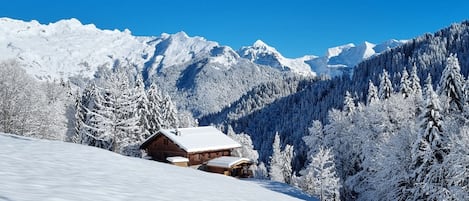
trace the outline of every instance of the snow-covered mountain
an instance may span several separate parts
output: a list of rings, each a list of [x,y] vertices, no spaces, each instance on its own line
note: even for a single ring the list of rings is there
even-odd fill
[[[131,35],[130,31],[126,30],[121,32],[117,30],[112,31],[97,29],[93,24],[83,25],[77,19],[63,20],[47,25],[40,24],[36,21],[27,22],[5,18],[0,18],[0,60],[15,59],[23,65],[27,72],[35,76],[40,79],[57,79],[61,78],[66,79],[70,77],[79,75],[87,77],[91,77],[95,73],[98,66],[107,66],[112,67],[116,60],[127,61],[139,65],[143,65],[146,61],[145,56],[152,52],[155,48],[148,45],[144,41],[137,37]]]
[[[274,48],[259,40],[249,47],[243,47],[238,52],[227,46],[223,46],[198,36],[192,38],[183,32],[172,34],[163,34],[159,36],[133,36],[129,30],[103,30],[96,28],[93,24],[84,25],[75,19],[63,20],[46,25],[33,21],[28,22],[6,18],[0,18],[0,61],[12,59],[16,60],[32,75],[41,80],[68,79],[79,83],[83,79],[91,78],[101,66],[108,67],[123,66],[130,67],[134,73],[142,73],[146,83],[157,82],[159,86],[173,97],[180,108],[189,110],[196,115],[216,112],[236,100],[253,87],[268,81],[282,80],[285,76],[294,75],[311,76],[325,74],[334,76],[341,73],[344,68],[353,66],[359,62],[388,48],[400,44],[401,40],[379,45],[368,43],[359,46],[349,45],[329,49],[325,57],[307,56],[296,58],[285,58]]]
[[[316,73],[312,71],[310,66],[304,62],[304,58],[300,58],[292,59],[283,57],[276,49],[268,45],[261,40],[257,40],[252,46],[242,47],[238,52],[240,56],[260,65],[270,66],[277,69],[284,71],[286,70],[294,72],[299,74],[306,75],[316,75]]]
[[[84,25],[76,19],[63,20],[45,25],[33,20],[29,22],[7,18],[0,18],[0,48],[1,60],[12,59],[18,59],[28,70],[32,74],[39,78],[61,78],[66,79],[71,76],[81,75],[89,78],[95,73],[98,66],[113,66],[117,61],[131,64],[143,68],[151,69],[155,72],[168,67],[185,64],[204,59],[211,63],[218,63],[217,67],[221,69],[228,69],[244,58],[251,62],[283,71],[290,71],[304,75],[315,75],[321,73],[328,73],[327,68],[342,67],[352,67],[362,60],[404,43],[406,41],[390,40],[378,45],[366,42],[360,45],[349,44],[328,49],[324,56],[306,56],[298,58],[286,58],[274,48],[258,40],[251,46],[243,47],[237,51],[228,46],[220,46],[217,42],[209,41],[201,37],[190,37],[184,32],[173,34],[163,34],[159,36],[141,37],[133,36],[129,30],[102,30],[97,28],[92,24]]]
[[[0,173],[1,177],[0,188],[0,200],[113,200],[202,200],[206,201],[219,200],[316,200],[297,189],[288,185],[276,182],[257,180],[240,180],[222,175],[204,172],[188,168],[184,168],[147,160],[122,156],[115,153],[93,147],[56,141],[42,140],[0,133],[0,158]]]
[[[323,74],[327,75],[332,76],[340,75],[344,70],[349,70],[354,67],[359,63],[366,59],[379,54],[387,50],[398,46],[403,44],[407,42],[406,40],[396,40],[392,39],[379,44],[374,44],[369,42],[365,42],[359,45],[356,45],[352,43],[330,48],[326,51],[325,55],[321,57],[306,58],[304,62],[310,65],[312,71],[317,73],[319,75]]]

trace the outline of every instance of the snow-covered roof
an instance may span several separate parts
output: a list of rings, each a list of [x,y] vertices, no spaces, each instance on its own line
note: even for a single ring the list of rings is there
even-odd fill
[[[217,129],[211,126],[204,127],[182,128],[177,129],[162,129],[156,133],[151,136],[142,143],[141,148],[146,148],[158,135],[163,134],[180,147],[187,152],[199,152],[215,150],[229,149],[241,147],[241,145]]]
[[[174,156],[176,157],[168,157],[165,159],[172,163],[183,162],[189,162],[189,159],[184,157],[178,156]]]
[[[209,161],[208,160],[207,166],[212,166],[216,167],[229,168],[233,166],[242,162],[245,162],[252,163],[251,159],[238,157],[228,156],[221,156],[223,157],[216,158]]]

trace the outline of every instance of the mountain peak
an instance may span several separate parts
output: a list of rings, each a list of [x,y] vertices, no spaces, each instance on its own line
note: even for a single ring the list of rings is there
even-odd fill
[[[185,38],[186,39],[190,37],[183,31],[180,31],[174,34],[172,34],[172,37],[179,38]]]
[[[271,46],[269,46],[264,42],[263,41],[258,39],[259,40],[256,40],[252,47],[263,48],[267,48]]]
[[[335,47],[329,48],[328,49],[326,53],[326,57],[330,58],[333,57],[337,56],[343,51],[349,49],[356,46],[354,45],[356,44],[350,43],[348,44],[347,44]]]

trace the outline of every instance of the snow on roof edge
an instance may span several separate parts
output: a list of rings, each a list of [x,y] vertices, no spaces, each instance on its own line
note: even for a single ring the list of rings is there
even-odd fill
[[[178,156],[174,156],[176,157],[167,157],[166,160],[172,163],[181,162],[189,162],[189,159],[184,157]]]
[[[247,158],[238,157],[228,156],[222,156],[208,161],[207,164],[207,166],[212,166],[216,167],[229,168],[238,163],[243,161],[252,162],[252,160]]]

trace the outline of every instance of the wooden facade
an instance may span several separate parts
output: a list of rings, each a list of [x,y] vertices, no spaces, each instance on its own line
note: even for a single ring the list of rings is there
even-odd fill
[[[223,156],[231,156],[231,149],[214,150],[210,150],[201,152],[187,152],[175,143],[165,135],[160,134],[155,136],[155,138],[143,147],[146,151],[148,156],[149,156],[154,160],[162,162],[169,162],[165,159],[168,157],[181,156],[189,159],[188,165],[191,166],[196,165],[200,165],[212,159],[217,158]]]

